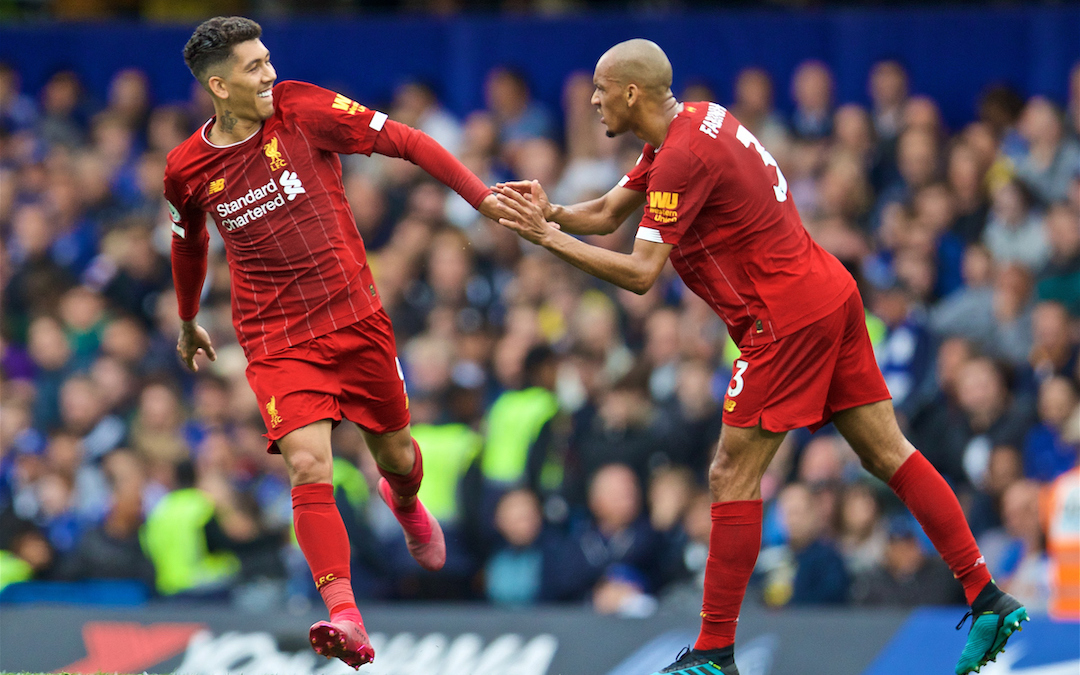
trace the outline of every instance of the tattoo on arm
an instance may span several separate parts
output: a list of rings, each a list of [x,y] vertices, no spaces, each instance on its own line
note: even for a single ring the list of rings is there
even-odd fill
[[[238,120],[229,110],[225,110],[220,121],[221,127],[224,132],[230,133],[237,124]]]

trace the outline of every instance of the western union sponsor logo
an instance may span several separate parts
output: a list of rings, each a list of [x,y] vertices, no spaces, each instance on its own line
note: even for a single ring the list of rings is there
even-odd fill
[[[654,210],[658,209],[673,210],[677,210],[679,199],[679,194],[670,192],[654,192],[649,192],[649,198],[650,208]]]
[[[648,194],[649,202],[649,208],[653,220],[658,223],[675,223],[678,219],[678,214],[677,210],[679,201],[679,193],[655,191]]]
[[[367,110],[366,107],[340,94],[337,94],[334,101],[331,106],[334,109],[340,110],[350,115],[354,115],[358,113]]]

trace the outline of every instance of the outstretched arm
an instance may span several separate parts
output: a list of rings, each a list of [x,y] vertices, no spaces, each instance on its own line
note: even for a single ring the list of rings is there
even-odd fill
[[[508,187],[524,195],[530,195],[535,186],[538,190],[538,203],[546,220],[558,224],[563,231],[572,234],[586,235],[591,234],[608,234],[615,231],[632,213],[644,203],[645,195],[640,192],[617,186],[601,197],[576,204],[567,206],[550,203],[544,190],[534,181],[514,181],[497,185],[496,189]]]
[[[540,187],[535,181],[528,197],[506,185],[499,190],[499,202],[503,208],[511,213],[510,217],[499,218],[499,222],[531,242],[542,246],[569,263],[592,275],[638,294],[643,294],[651,288],[660,274],[672,248],[670,244],[656,243],[636,238],[633,251],[629,255],[611,251],[584,243],[545,220],[540,200]]]
[[[491,190],[455,157],[428,135],[423,132],[392,120],[386,120],[374,143],[373,152],[392,157],[403,158],[417,165],[435,178],[455,191],[484,216],[496,220],[503,214],[496,206],[497,201]]]

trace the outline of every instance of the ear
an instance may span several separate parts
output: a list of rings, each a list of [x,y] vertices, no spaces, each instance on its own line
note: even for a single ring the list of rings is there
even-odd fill
[[[630,83],[626,88],[624,94],[628,107],[632,107],[640,97],[641,92],[636,84]]]
[[[214,97],[225,100],[229,98],[229,92],[226,84],[223,78],[219,76],[213,75],[208,78],[207,83],[207,88]]]

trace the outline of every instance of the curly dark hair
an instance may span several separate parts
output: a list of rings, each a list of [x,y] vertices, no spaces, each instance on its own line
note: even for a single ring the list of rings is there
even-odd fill
[[[184,47],[183,54],[185,62],[196,79],[205,86],[208,79],[208,70],[225,62],[232,56],[232,46],[250,40],[258,39],[261,35],[261,26],[254,21],[244,17],[232,16],[210,18],[197,27]]]

